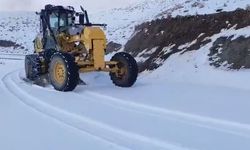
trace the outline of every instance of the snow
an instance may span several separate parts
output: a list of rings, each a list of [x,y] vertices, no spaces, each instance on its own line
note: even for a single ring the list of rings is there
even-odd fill
[[[137,57],[135,57],[135,60],[138,62],[145,62],[150,56],[152,54],[160,47],[154,47],[156,48],[151,48],[153,49],[149,50],[146,49],[139,53]]]
[[[1,119],[4,123],[0,125],[1,132],[0,141],[1,149],[33,149],[38,147],[42,149],[79,149],[89,147],[89,149],[141,149],[145,150],[158,149],[194,150],[199,149],[208,150],[213,149],[230,150],[250,148],[249,141],[250,137],[249,100],[249,70],[231,71],[214,68],[208,65],[207,57],[208,49],[218,37],[234,35],[235,37],[246,34],[249,29],[248,27],[239,30],[231,29],[210,37],[212,42],[207,44],[199,50],[173,55],[165,62],[163,66],[152,72],[145,72],[141,74],[135,86],[131,88],[120,88],[113,85],[106,73],[96,73],[82,74],[82,79],[88,84],[84,86],[78,86],[75,91],[68,93],[57,92],[50,86],[44,88],[23,82],[24,74],[22,60],[1,60],[5,62],[1,67],[1,95],[6,98],[1,100]],[[33,144],[25,144],[30,140]],[[17,143],[12,146],[12,142]],[[14,55],[9,57],[18,57]]]
[[[222,68],[216,69],[210,66],[209,65],[208,57],[209,51],[213,44],[218,38],[223,37],[228,37],[233,36],[232,40],[241,36],[250,37],[250,27],[247,27],[237,30],[233,28],[226,30],[222,30],[222,32],[213,36],[208,38],[212,41],[202,47],[197,51],[185,52],[182,56],[181,52],[177,54],[172,56],[165,62],[163,66],[156,70],[152,73],[150,78],[157,78],[163,74],[166,74],[167,76],[161,78],[161,80],[168,80],[178,82],[186,82],[194,84],[216,85],[243,89],[250,90],[249,86],[250,82],[248,79],[249,74],[249,70],[242,69],[241,71],[235,71],[226,69],[226,67]],[[184,50],[191,45],[188,43],[180,47]],[[176,68],[182,68],[180,70]]]
[[[21,60],[4,60],[5,64],[1,70],[1,83],[0,81],[1,95],[6,99],[1,99],[1,123],[0,128],[1,132],[0,141],[1,149],[70,149],[79,149],[88,147],[90,149],[141,149],[145,150],[158,149],[175,149],[179,150],[202,149],[206,150],[215,149],[229,150],[240,149],[248,149],[250,146],[249,142],[250,134],[250,120],[248,116],[250,103],[248,99],[249,93],[247,86],[249,71],[243,71],[235,72],[219,70],[209,67],[203,59],[196,59],[202,57],[206,58],[201,49],[200,51],[174,55],[166,62],[164,66],[151,73],[146,72],[139,76],[138,81],[134,87],[126,89],[115,87],[111,82],[107,74],[103,73],[95,73],[83,74],[82,77],[88,86],[78,86],[75,91],[68,93],[63,93],[55,91],[51,86],[44,88],[27,83],[22,80],[24,76]],[[198,68],[192,66],[197,63]],[[25,144],[29,141],[33,142],[30,144]],[[226,84],[229,79],[231,84]],[[16,143],[13,145],[9,143]]]
[[[38,147],[41,149],[79,149],[89,147],[89,149],[143,149],[147,150],[156,149],[175,149],[179,150],[202,149],[242,149],[249,148],[250,128],[250,121],[248,116],[250,103],[248,99],[249,94],[248,90],[235,87],[223,86],[208,84],[189,83],[184,81],[180,82],[173,80],[169,81],[168,79],[173,78],[171,73],[165,74],[170,78],[164,79],[162,69],[167,69],[163,67],[150,74],[145,73],[141,75],[137,83],[134,87],[126,89],[115,87],[109,79],[107,74],[103,73],[97,73],[83,74],[82,78],[87,82],[88,86],[79,86],[74,92],[68,93],[63,93],[55,91],[51,86],[44,88],[29,84],[22,80],[24,73],[20,61],[7,61],[3,67],[6,73],[1,73],[1,95],[7,99],[1,99],[1,122],[4,122],[0,126],[1,132],[0,141],[1,149],[33,149]],[[177,63],[182,59],[192,55],[185,54],[172,63]],[[218,72],[215,69],[210,69],[211,74]],[[183,71],[182,73],[191,76],[190,72]],[[227,72],[220,72],[221,75],[227,75]],[[13,142],[17,143],[13,145],[4,144]],[[29,141],[34,141],[30,144],[25,144]],[[241,74],[247,73],[242,70]]]
[[[0,137],[0,149],[11,150],[28,149],[26,150],[37,149],[72,149],[79,150],[84,148],[89,149],[121,149],[120,147],[109,142],[103,140],[97,137],[85,132],[81,131],[66,124],[63,124],[55,119],[38,112],[33,108],[26,105],[16,97],[4,86],[2,80],[0,83],[1,95],[0,116],[1,120],[0,129],[1,132]],[[1,67],[1,79],[3,79],[7,72],[12,72],[18,68],[22,67],[21,61],[5,61],[5,65]],[[98,145],[95,143],[99,143]]]
[[[130,88],[120,88],[113,85],[107,73],[90,73],[82,74],[81,78],[88,84],[84,86],[79,85],[75,91],[64,93],[56,91],[50,86],[42,87],[28,83],[24,81],[24,54],[33,52],[32,43],[37,27],[36,16],[29,13],[12,14],[1,14],[0,18],[4,25],[0,27],[1,39],[10,40],[22,45],[26,49],[0,48],[0,149],[7,150],[18,150],[22,149],[29,150],[50,150],[55,149],[66,150],[70,149],[77,150],[83,149],[102,150],[212,150],[223,150],[250,149],[250,142],[249,92],[250,88],[249,70],[232,71],[225,68],[214,68],[209,65],[207,54],[214,41],[220,37],[233,35],[235,39],[240,36],[250,37],[250,27],[243,28],[238,30],[234,28],[222,30],[220,34],[205,38],[212,41],[196,51],[190,51],[183,54],[179,53],[173,55],[164,62],[163,66],[153,71],[146,71],[141,73],[136,84]],[[134,26],[157,17],[164,10],[172,10],[171,15],[183,15],[201,13],[214,13],[219,8],[226,10],[232,10],[238,7],[245,8],[247,1],[228,1],[224,0],[218,1],[213,0],[205,1],[174,1],[152,0],[124,8],[107,11],[91,17],[100,22],[111,24],[107,30],[110,39],[124,44],[134,30]],[[178,47],[183,51],[196,42],[194,41]],[[9,32],[9,27],[18,23],[18,30]],[[165,53],[171,53],[172,44],[164,48]],[[191,7],[193,2],[201,2],[196,6],[203,7],[198,9]],[[148,56],[155,51],[157,47],[147,51]],[[26,25],[21,22],[28,19],[30,23]],[[22,14],[22,20],[17,18]],[[112,57],[108,54],[107,58]],[[16,36],[12,37],[14,32]]]
[[[40,18],[34,14],[36,13],[26,12],[2,12],[0,16],[0,40],[9,40],[23,46],[23,49],[19,48],[21,47],[15,48],[1,48],[0,50],[1,54],[5,53],[10,54],[10,53],[17,54],[27,54],[33,52],[32,48],[33,48],[33,41],[36,35],[39,31],[39,24],[38,19]],[[14,35],[12,34],[15,33]]]
[[[190,0],[145,0],[134,4],[120,8],[109,10],[98,12],[100,13],[91,14],[90,18],[93,22],[104,23],[108,24],[107,30],[107,34],[109,41],[113,41],[124,45],[131,37],[135,30],[135,26],[139,25],[142,23],[153,20],[159,18],[165,18],[170,16],[174,17],[178,16],[194,15],[199,14],[209,14],[216,13],[220,8],[224,11],[232,11],[238,8],[245,9],[249,4],[249,0]]]

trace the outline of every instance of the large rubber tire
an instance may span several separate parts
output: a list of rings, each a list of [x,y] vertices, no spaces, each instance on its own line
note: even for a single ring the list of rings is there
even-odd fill
[[[35,54],[30,54],[32,55],[26,55],[25,58],[25,68],[26,78],[32,81],[36,80],[41,74],[41,62],[39,58],[39,55]]]
[[[76,87],[78,83],[79,79],[79,74],[77,65],[76,65],[74,57],[73,58],[70,54],[64,53],[57,53],[52,56],[51,61],[49,67],[49,74],[50,80],[52,85],[56,90],[65,92],[69,91],[73,91]],[[60,69],[64,68],[63,69],[63,76],[59,76],[59,79],[58,79],[56,74],[57,68],[56,68],[59,64],[61,67]]]
[[[117,74],[111,72],[110,75],[111,79],[116,86],[123,87],[129,87],[133,86],[137,79],[138,75],[138,66],[136,61],[130,54],[123,52],[122,52],[115,54],[111,59],[111,61],[114,61],[118,62],[118,68],[122,68],[125,69],[125,73],[121,76],[117,76]]]

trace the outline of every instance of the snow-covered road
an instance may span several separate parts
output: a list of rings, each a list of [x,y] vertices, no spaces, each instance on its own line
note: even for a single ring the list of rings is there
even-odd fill
[[[7,74],[18,68],[22,66],[22,63],[19,61],[4,61],[5,65],[1,65],[1,78],[0,87],[1,93],[0,104],[0,149],[11,150],[17,150],[24,149],[29,150],[36,149],[41,150],[48,149],[60,149],[64,150],[71,149],[79,150],[86,149],[127,149],[105,140],[99,137],[77,129],[69,125],[62,123],[56,119],[38,111],[33,107],[27,105],[13,94],[3,83],[3,78],[8,76]]]
[[[120,88],[113,86],[107,74],[97,73],[86,74],[81,77],[89,84],[86,86],[79,86],[74,92],[66,93],[57,92],[51,87],[44,88],[29,84],[23,81],[23,60],[0,60],[3,62],[0,66],[1,67],[0,82],[1,93],[0,104],[0,149],[11,150],[24,149],[28,150],[35,149],[41,150],[48,149],[75,149],[122,149],[145,150],[158,150],[162,149],[171,150],[225,150],[246,149],[250,148],[250,118],[248,117],[250,104],[249,98],[250,94],[248,90],[225,87],[169,82],[158,82],[147,77],[147,75],[142,75],[134,87],[127,89]]]

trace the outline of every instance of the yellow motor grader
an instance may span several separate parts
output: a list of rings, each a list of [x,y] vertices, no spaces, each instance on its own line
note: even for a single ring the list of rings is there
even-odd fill
[[[138,68],[137,63],[133,57],[127,53],[123,52],[118,53],[113,56],[110,61],[105,61],[105,55],[107,40],[104,31],[101,29],[107,25],[103,24],[94,24],[90,23],[87,11],[81,7],[82,12],[76,12],[72,6],[65,7],[61,6],[46,5],[44,9],[37,13],[40,17],[40,32],[34,41],[34,54],[27,55],[25,58],[25,70],[27,79],[33,81],[45,74],[48,74],[50,82],[55,89],[59,91],[73,91],[80,81],[79,72],[83,73],[95,71],[102,71],[109,72],[111,79],[116,86],[125,87],[131,87],[136,81],[138,74]]]

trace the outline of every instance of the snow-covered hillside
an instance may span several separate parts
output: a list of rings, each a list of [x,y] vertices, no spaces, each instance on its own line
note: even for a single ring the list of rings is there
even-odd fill
[[[20,46],[14,47],[1,47],[0,52],[3,53],[26,54],[33,52],[33,41],[36,35],[39,31],[39,24],[38,19],[40,18],[34,14],[36,13],[26,12],[2,12],[0,16],[0,40],[4,40],[11,41],[15,43]]]
[[[218,11],[230,11],[234,10],[238,8],[245,8],[250,5],[248,0],[219,0],[221,1],[213,0],[149,0],[142,1],[136,4],[125,6],[122,8],[118,8],[100,12],[94,14],[90,14],[90,20],[94,23],[104,23],[108,24],[107,30],[106,30],[109,41],[113,41],[124,45],[133,34],[135,30],[135,26],[139,25],[144,22],[153,20],[159,18],[165,18],[170,16],[174,17],[178,15],[187,16],[185,15],[208,14],[214,13]],[[33,41],[34,38],[39,30],[39,17],[33,12],[3,12],[0,16],[1,22],[0,29],[1,33],[0,35],[3,39],[7,40],[11,40],[19,44],[23,45],[25,49],[29,49],[33,48],[32,43],[26,41]],[[15,36],[13,36],[12,32],[16,32]],[[18,50],[15,52],[23,52]]]
[[[56,149],[65,150],[80,150],[84,149],[95,150],[208,150],[250,150],[250,103],[249,99],[250,95],[250,70],[244,69],[237,71],[228,70],[225,66],[216,69],[210,65],[208,53],[213,44],[219,37],[228,37],[237,38],[241,36],[250,37],[250,27],[245,27],[238,29],[234,27],[225,30],[206,38],[210,41],[195,51],[182,52],[195,42],[186,43],[178,48],[183,50],[170,56],[166,61],[162,62],[162,66],[153,71],[146,71],[141,73],[136,84],[131,88],[120,88],[113,85],[107,73],[90,73],[82,74],[81,78],[88,84],[78,86],[75,91],[68,93],[57,92],[50,85],[43,87],[25,82],[23,55],[33,51],[32,41],[38,30],[38,18],[32,13],[11,13],[0,14],[0,40],[12,41],[19,46],[0,47],[0,149],[7,150],[52,150]],[[213,13],[221,9],[227,11],[247,7],[248,0],[223,0],[219,1],[211,0],[148,0],[136,5],[95,14],[89,18],[99,23],[108,23],[108,39],[124,45],[134,32],[134,26],[153,19],[163,17],[181,15]],[[167,53],[171,46],[165,49]],[[106,57],[110,58],[112,54]],[[141,56],[138,60],[143,59]]]
[[[134,33],[135,26],[147,21],[150,21],[157,18],[167,17],[171,16],[174,17],[178,15],[184,16],[188,15],[205,14],[209,14],[214,13],[218,11],[230,11],[234,10],[238,8],[246,8],[249,3],[249,0],[189,0],[146,0],[137,4],[131,5],[127,7],[109,10],[105,11],[95,14],[91,15],[91,19],[95,22],[104,22],[108,24],[108,39],[121,44],[125,44],[130,37]]]

